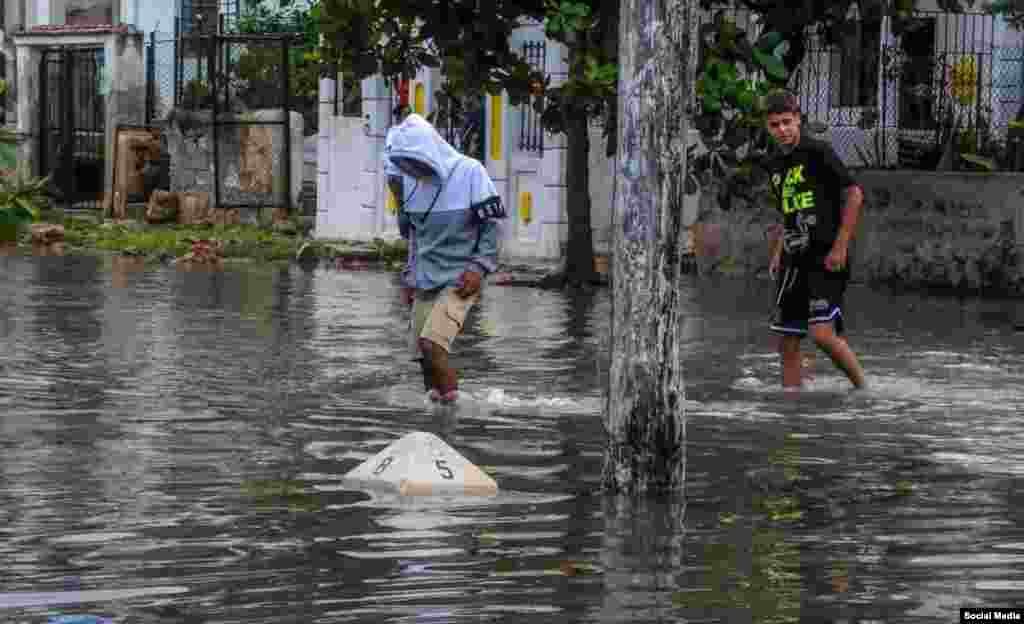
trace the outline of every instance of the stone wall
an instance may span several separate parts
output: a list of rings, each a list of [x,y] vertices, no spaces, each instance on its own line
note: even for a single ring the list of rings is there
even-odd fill
[[[920,172],[902,171],[864,171],[857,174],[864,187],[866,208],[862,223],[857,260],[860,269],[870,280],[893,282],[916,287],[951,288],[959,291],[1021,294],[1022,282],[1018,254],[1019,245],[1024,242],[1022,234],[1022,196],[1024,176],[1011,173]]]
[[[230,123],[217,127],[221,208],[231,205],[278,206],[284,203],[285,177],[284,114],[282,110],[263,110],[240,114],[222,114],[220,120]],[[215,198],[214,179],[214,150],[210,111],[176,111],[170,115],[165,126],[170,162],[172,192],[208,192],[212,202]],[[302,187],[304,143],[303,136],[303,120],[300,113],[292,112],[290,116],[291,130],[291,195],[293,211],[298,211]],[[243,210],[243,220],[250,221],[257,219],[256,210]],[[229,122],[244,122],[234,126]]]
[[[854,279],[870,282],[885,282],[913,288],[947,289],[968,293],[1024,295],[1024,281],[1018,250],[1024,242],[1024,176],[1010,173],[987,173],[860,170],[854,173],[865,192],[865,205],[858,234],[851,248]],[[709,194],[702,198],[702,218],[696,226],[697,268],[702,272],[757,274],[767,271],[769,249],[781,217],[767,201],[758,206],[741,202],[724,208]]]

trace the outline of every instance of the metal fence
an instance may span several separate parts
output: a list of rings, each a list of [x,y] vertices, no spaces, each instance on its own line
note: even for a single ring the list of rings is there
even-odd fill
[[[146,125],[158,124],[173,108],[197,114],[203,126],[199,132],[209,137],[212,170],[207,187],[188,189],[209,192],[212,204],[224,208],[293,208],[292,180],[302,172],[292,170],[293,131],[292,56],[299,44],[295,34],[229,34],[222,31],[184,35],[179,25],[173,35],[150,33],[146,49],[147,84]]]
[[[146,43],[145,52],[146,74],[146,102],[145,125],[152,125],[154,121],[164,118],[175,104],[177,91],[177,39],[174,33],[163,33],[155,31],[150,33]]]
[[[906,21],[900,35],[893,34],[889,18],[855,20],[829,41],[816,30],[808,29],[804,59],[790,78],[789,88],[799,93],[806,122],[817,122],[826,128],[825,136],[849,166],[934,169],[945,161],[953,167],[969,167],[979,156],[1003,168],[1015,168],[1014,132],[1010,123],[1020,115],[1024,101],[1024,41],[1021,34],[1006,28],[998,17],[985,13],[918,11]],[[753,39],[760,28],[750,11],[729,11],[728,16]],[[705,13],[702,22],[713,18]]]
[[[209,102],[213,108],[212,143],[214,150],[214,200],[218,206],[255,208],[267,206],[292,208],[291,177],[302,173],[292,171],[292,141],[290,68],[289,53],[295,42],[290,36],[260,35],[220,35],[209,42],[216,50],[215,55],[213,89]]]
[[[105,139],[106,131],[106,106],[103,91],[104,60],[102,48],[64,48],[44,50],[40,63],[40,79],[39,133],[40,175],[50,177],[48,193],[53,203],[67,209],[95,209],[100,207],[104,191],[103,184],[107,156]]]
[[[544,149],[544,134],[541,122],[541,115],[529,104],[520,106],[520,132],[519,149],[523,151],[534,152],[542,154]],[[524,42],[522,46],[522,56],[533,69],[546,75],[546,41],[538,41]]]

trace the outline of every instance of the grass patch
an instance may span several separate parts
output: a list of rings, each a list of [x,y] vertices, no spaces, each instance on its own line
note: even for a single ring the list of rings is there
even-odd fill
[[[268,262],[293,260],[304,243],[310,245],[312,257],[325,259],[355,258],[374,263],[378,262],[391,270],[400,270],[406,262],[408,248],[405,240],[393,241],[378,239],[368,242],[308,240],[295,233],[253,225],[149,225],[135,222],[119,223],[110,222],[98,223],[90,219],[66,215],[57,211],[42,216],[44,221],[63,224],[65,231],[65,244],[72,249],[104,251],[157,257],[167,255],[178,257],[190,252],[193,240],[218,240],[223,242],[224,259],[244,259]]]

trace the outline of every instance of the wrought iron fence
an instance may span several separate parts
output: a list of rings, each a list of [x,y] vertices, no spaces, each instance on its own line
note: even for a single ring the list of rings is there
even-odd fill
[[[295,194],[292,189],[294,176],[302,176],[301,168],[294,171],[292,153],[298,128],[293,121],[292,111],[306,112],[298,105],[303,101],[292,92],[294,84],[292,74],[295,52],[300,51],[302,38],[296,33],[226,33],[222,30],[185,34],[179,21],[173,35],[150,33],[146,48],[146,125],[161,125],[176,108],[176,119],[187,119],[188,134],[207,137],[208,152],[197,158],[211,163],[205,173],[192,175],[206,166],[198,163],[172,162],[172,170],[180,173],[171,181],[183,190],[208,192],[213,205],[222,208],[294,208]]]
[[[65,48],[44,50],[40,63],[39,152],[40,175],[50,177],[49,195],[53,203],[67,209],[96,209],[101,206],[107,160],[106,141],[106,99],[103,93],[104,58],[101,48]]]
[[[229,208],[292,207],[293,197],[291,190],[293,176],[301,173],[292,171],[292,112],[289,53],[296,43],[294,37],[283,35],[223,34],[204,38],[202,47],[208,48],[197,57],[207,58],[212,80],[184,95],[181,104],[184,108],[210,108],[214,171],[212,183],[214,205]]]
[[[918,11],[905,22],[899,35],[893,34],[889,18],[855,20],[830,43],[816,29],[807,31],[805,55],[787,85],[800,95],[805,120],[824,127],[824,135],[849,166],[927,169],[949,166],[955,168],[974,166],[1016,168],[1016,131],[1010,123],[1021,115],[1024,98],[1024,39],[995,16],[986,13]],[[741,10],[727,13],[739,27],[755,38],[759,27],[751,13]]]
[[[519,150],[530,152],[543,153],[544,147],[544,134],[541,122],[541,115],[529,104],[520,105],[520,131]],[[522,46],[522,55],[526,61],[534,70],[539,71],[542,75],[546,75],[546,41],[536,41],[524,42]]]

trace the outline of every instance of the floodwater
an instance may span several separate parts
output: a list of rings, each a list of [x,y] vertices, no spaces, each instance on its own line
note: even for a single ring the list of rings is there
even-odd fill
[[[599,494],[609,292],[578,295],[491,286],[458,349],[467,397],[455,410],[430,407],[404,350],[404,314],[392,276],[369,272],[257,268],[187,273],[164,267],[133,272],[94,257],[0,258],[0,623],[37,623],[60,615],[91,614],[115,623],[552,622],[954,622],[965,606],[1024,606],[1024,333],[1015,332],[1016,303],[927,298],[850,289],[849,335],[874,384],[868,393],[852,393],[823,356],[812,363],[813,377],[799,397],[779,392],[779,365],[767,332],[770,285],[754,281],[689,281],[683,284],[689,456],[686,499],[623,500]],[[415,430],[433,431],[496,478],[502,490],[493,500],[403,500],[346,489],[341,475],[402,435]]]

